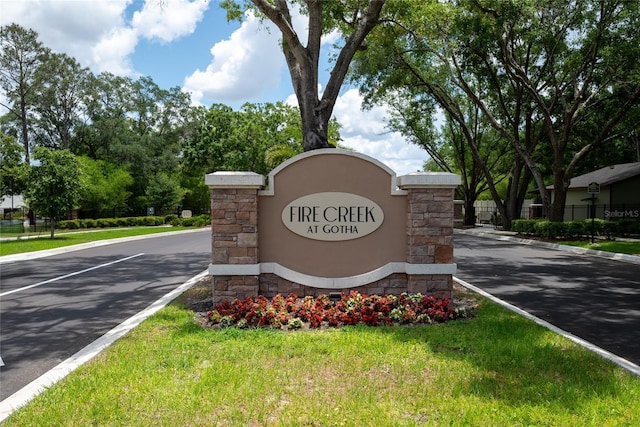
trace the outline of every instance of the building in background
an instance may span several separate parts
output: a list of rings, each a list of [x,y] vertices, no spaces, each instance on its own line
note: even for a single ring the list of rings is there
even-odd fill
[[[589,173],[572,178],[567,194],[564,221],[579,220],[591,218],[590,209],[594,206],[596,218],[609,220],[622,219],[640,219],[640,162],[608,166]],[[553,187],[547,187],[552,191]]]

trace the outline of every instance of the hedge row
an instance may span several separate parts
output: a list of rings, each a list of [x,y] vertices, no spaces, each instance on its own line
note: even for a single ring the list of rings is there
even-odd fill
[[[545,220],[514,220],[512,224],[512,231],[522,234],[538,236],[551,239],[560,238],[575,238],[585,236],[590,236],[592,232],[596,235],[608,238],[612,238],[616,236],[623,236],[640,234],[640,221],[636,220],[623,220],[611,221],[596,219],[594,221],[590,220],[559,222],[553,222]]]
[[[211,219],[210,215],[200,215],[187,218],[183,218],[176,216],[167,222],[174,226],[195,227],[202,227],[207,226],[211,224]]]
[[[61,221],[57,224],[59,229],[82,229],[101,228],[122,227],[145,226],[158,226],[168,224],[175,226],[191,226],[200,227],[209,225],[211,221],[210,216],[206,215],[202,215],[190,218],[181,218],[176,215],[170,215],[166,216],[152,216],[132,217],[112,218],[90,219],[66,220]]]

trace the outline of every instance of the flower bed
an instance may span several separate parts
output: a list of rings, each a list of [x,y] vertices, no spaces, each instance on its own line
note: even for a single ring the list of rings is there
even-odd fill
[[[389,295],[381,296],[374,295],[369,296],[354,292],[348,294],[342,293],[339,299],[334,301],[326,295],[301,298],[294,294],[285,296],[278,294],[270,300],[263,296],[225,302],[215,305],[214,309],[207,312],[206,316],[209,326],[220,327],[234,326],[239,328],[260,327],[269,327],[285,329],[336,327],[347,325],[365,324],[370,326],[401,324],[432,324],[467,317],[469,313],[465,307],[455,307],[449,299],[437,299],[432,296],[404,293],[398,296]]]

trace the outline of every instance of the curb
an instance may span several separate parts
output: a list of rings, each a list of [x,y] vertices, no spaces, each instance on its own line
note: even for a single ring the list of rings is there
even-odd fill
[[[55,367],[0,402],[0,423],[10,416],[13,412],[56,383],[64,378],[80,366],[89,361],[152,315],[164,307],[195,284],[202,278],[208,275],[209,271],[205,270],[165,295],[140,312],[129,318]]]
[[[601,348],[546,321],[539,318],[520,308],[498,298],[487,292],[456,277],[452,277],[455,282],[471,290],[519,315],[535,322],[535,323],[561,335],[586,349],[591,351],[623,368],[636,375],[640,376],[640,367],[632,362]]]
[[[8,263],[31,260],[81,250],[121,243],[127,241],[141,240],[149,238],[165,236],[172,234],[202,232],[205,228],[197,228],[193,230],[170,231],[159,233],[155,233],[136,236],[123,237],[119,238],[103,240],[80,244],[67,246],[59,248],[39,251],[29,252],[11,255],[8,255],[0,257],[0,265]]]
[[[640,256],[617,253],[589,249],[535,240],[519,238],[517,237],[489,232],[477,231],[455,230],[456,233],[465,234],[475,236],[491,238],[496,240],[513,242],[525,245],[533,246],[562,251],[583,255],[588,255],[613,260],[640,264]]]

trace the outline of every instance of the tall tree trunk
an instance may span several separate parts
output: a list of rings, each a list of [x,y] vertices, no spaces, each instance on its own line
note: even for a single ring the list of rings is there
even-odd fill
[[[251,0],[265,16],[277,26],[282,34],[283,51],[298,101],[303,127],[303,151],[332,147],[328,142],[327,134],[328,124],[341,87],[354,55],[362,45],[366,37],[377,24],[383,6],[386,0],[369,0],[366,8],[354,12],[355,19],[351,23],[353,31],[347,35],[345,42],[338,55],[321,100],[318,95],[318,68],[321,40],[325,23],[323,16],[323,0],[309,0],[305,2],[308,16],[308,24],[307,47],[303,46],[293,27],[289,7],[286,0]]]
[[[569,182],[565,180],[565,175],[564,171],[554,171],[554,182],[553,199],[551,203],[548,217],[550,221],[561,222],[564,220],[564,213],[567,193]]]
[[[475,208],[474,204],[475,200],[471,197],[467,196],[464,200],[465,207],[464,224],[466,226],[475,226]]]

